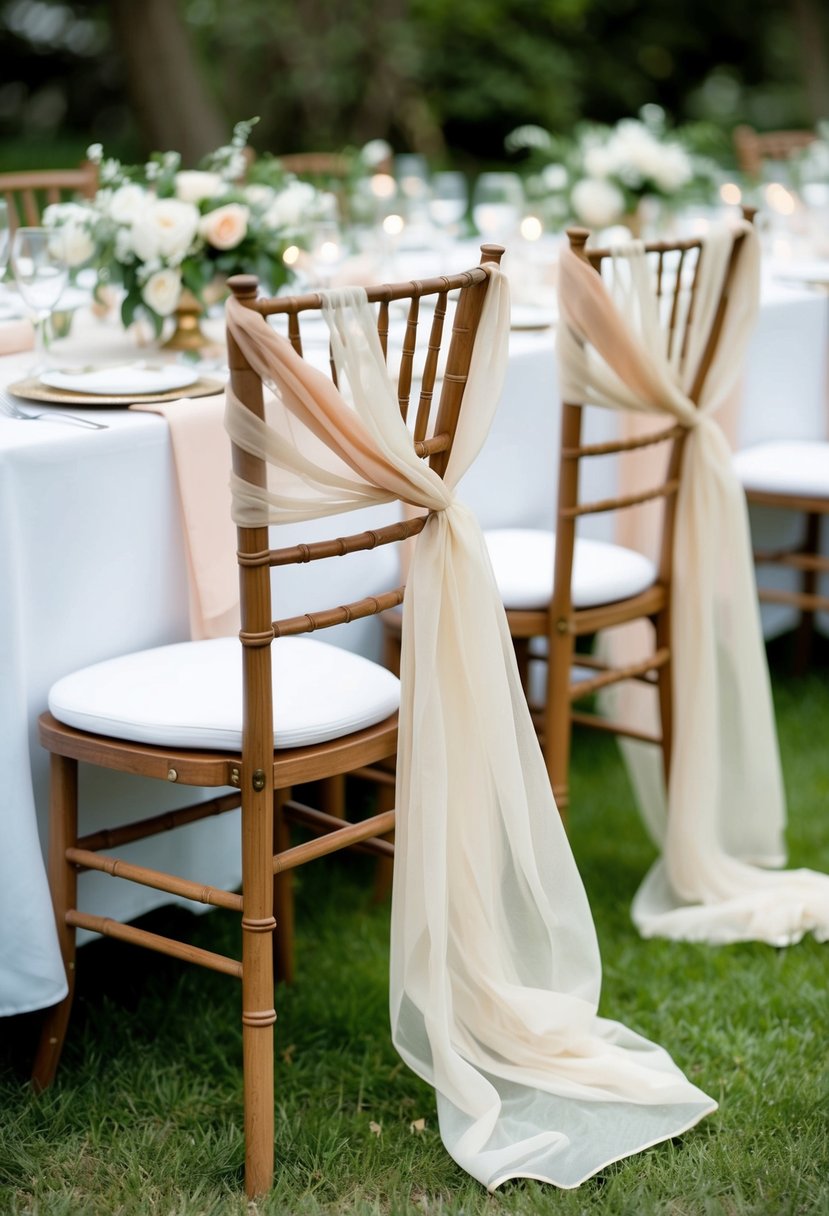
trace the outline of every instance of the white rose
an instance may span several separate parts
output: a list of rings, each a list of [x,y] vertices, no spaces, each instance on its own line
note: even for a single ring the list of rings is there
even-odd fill
[[[208,244],[217,249],[228,250],[236,247],[244,238],[247,232],[249,215],[248,207],[234,202],[212,210],[202,217],[199,227],[199,233]]]
[[[258,207],[265,207],[275,198],[275,192],[272,187],[259,183],[255,183],[246,187],[244,191],[244,196],[251,205]]]
[[[693,175],[693,169],[689,156],[679,144],[668,144],[662,148],[661,155],[652,175],[655,183],[661,190],[668,194],[678,191],[690,181]]]
[[[624,196],[618,188],[607,180],[586,178],[577,183],[571,194],[571,201],[575,212],[582,221],[591,227],[605,227],[613,222],[624,210]]]
[[[193,204],[174,199],[159,199],[149,204],[132,226],[132,243],[136,254],[140,260],[147,261],[159,256],[179,260],[185,256],[197,233],[200,217],[199,211]]]
[[[367,142],[361,150],[360,157],[364,164],[371,168],[377,167],[386,163],[391,159],[392,153],[392,148],[384,139],[375,139]]]
[[[544,167],[541,174],[543,185],[546,189],[554,191],[563,189],[567,185],[568,179],[568,173],[565,167],[559,164],[551,164]]]
[[[607,146],[595,145],[586,150],[584,156],[584,168],[588,176],[592,178],[605,178],[614,172],[616,168],[616,161],[612,151]]]
[[[144,285],[141,293],[142,299],[147,306],[160,316],[169,316],[177,306],[181,292],[181,277],[178,271],[170,269],[163,269],[153,274]]]
[[[140,186],[136,184],[127,184],[120,187],[113,192],[108,203],[108,212],[111,218],[118,224],[132,224],[139,218],[148,204],[149,198],[146,191]]]
[[[70,222],[55,229],[49,237],[49,246],[54,255],[60,258],[70,269],[80,266],[91,258],[95,251],[95,243],[86,227]]]
[[[185,202],[197,204],[205,199],[212,198],[224,192],[225,184],[219,174],[205,171],[192,170],[178,172],[175,177],[175,193],[177,198]]]
[[[310,183],[295,181],[288,184],[277,196],[265,214],[264,219],[268,226],[277,229],[296,227],[305,219],[315,200],[316,191]]]

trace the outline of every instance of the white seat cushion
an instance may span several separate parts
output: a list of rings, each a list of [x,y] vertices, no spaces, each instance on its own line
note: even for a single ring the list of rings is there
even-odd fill
[[[509,609],[530,610],[546,608],[552,596],[555,542],[555,533],[540,530],[520,529],[499,529],[485,532],[485,537],[496,579],[505,607]],[[576,542],[573,568],[572,601],[574,607],[583,608],[627,598],[646,590],[656,580],[656,568],[648,558],[632,550],[606,542],[581,538]]]
[[[242,709],[242,646],[236,637],[176,644],[111,659],[64,677],[51,688],[48,705],[54,717],[65,724],[97,734],[156,745],[239,751],[241,747]],[[367,659],[313,638],[279,638],[272,646],[276,748],[301,747],[337,738],[380,722],[399,708],[399,681],[392,673]]]
[[[829,443],[817,441],[775,441],[756,445],[738,452],[733,459],[734,468],[745,489],[780,494],[790,494],[805,497],[829,497]]]

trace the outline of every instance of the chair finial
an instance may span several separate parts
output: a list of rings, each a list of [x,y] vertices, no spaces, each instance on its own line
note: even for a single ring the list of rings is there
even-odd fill
[[[257,275],[245,274],[237,274],[227,279],[227,284],[232,291],[235,297],[242,302],[256,298],[259,286],[259,281]]]
[[[566,229],[566,234],[569,241],[571,250],[579,256],[584,258],[585,254],[584,251],[586,243],[591,234],[589,229],[576,227]]]
[[[505,251],[504,247],[497,244],[485,243],[480,246],[481,256],[481,264],[492,262],[500,263],[502,257]]]

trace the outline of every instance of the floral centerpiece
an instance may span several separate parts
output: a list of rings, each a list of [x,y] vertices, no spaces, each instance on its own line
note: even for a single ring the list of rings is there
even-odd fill
[[[87,156],[99,165],[99,189],[93,199],[51,205],[44,210],[43,224],[54,231],[54,240],[71,270],[90,265],[96,269],[98,285],[121,285],[124,291],[120,316],[127,327],[140,311],[148,316],[159,335],[164,319],[176,311],[188,291],[204,307],[212,286],[232,273],[255,272],[267,290],[273,292],[289,278],[290,247],[302,245],[313,223],[330,215],[336,200],[284,171],[277,160],[268,156],[250,164],[245,148],[255,119],[237,124],[230,143],[206,157],[199,170],[182,170],[178,152],[155,153],[144,166],[126,166],[104,155],[100,145],[91,145]]]
[[[641,110],[638,118],[623,118],[613,127],[591,124],[579,126],[572,137],[558,137],[538,126],[520,126],[505,139],[507,151],[527,153],[527,193],[555,228],[573,220],[599,229],[624,221],[634,228],[637,224],[636,216],[643,199],[651,199],[673,208],[693,199],[709,201],[715,197],[719,171],[714,161],[694,153],[680,131],[669,132],[662,107],[647,105]]]

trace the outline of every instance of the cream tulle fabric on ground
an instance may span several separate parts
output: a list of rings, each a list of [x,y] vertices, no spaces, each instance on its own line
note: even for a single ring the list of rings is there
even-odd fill
[[[734,239],[734,230],[713,229],[702,249],[695,306],[684,360],[666,358],[666,337],[643,247],[636,243],[615,252],[609,292],[593,269],[569,249],[562,253],[560,272],[560,375],[563,399],[670,416],[688,428],[676,518],[672,604],[674,696],[673,748],[666,814],[658,783],[634,769],[647,820],[662,845],[662,854],[636,895],[632,916],[643,934],[716,942],[758,940],[785,946],[811,930],[820,941],[829,937],[829,877],[806,870],[771,872],[758,867],[780,865],[784,858],[785,807],[768,673],[761,631],[744,494],[732,470],[732,455],[714,416],[733,388],[756,314],[759,286],[759,249],[754,231],[746,225],[716,355],[706,376],[698,409],[688,397],[710,334]]]
[[[515,1176],[534,1177],[572,1188],[609,1163],[680,1133],[717,1106],[686,1079],[663,1050],[620,1025],[597,1017],[601,969],[590,909],[556,809],[519,680],[504,614],[477,521],[453,496],[453,488],[483,444],[499,395],[506,359],[509,313],[506,279],[494,268],[475,347],[460,424],[444,482],[416,457],[385,369],[371,311],[356,290],[328,295],[327,315],[343,398],[326,377],[308,367],[261,318],[231,300],[227,312],[229,330],[251,364],[277,393],[266,426],[229,396],[227,422],[233,440],[274,465],[267,490],[234,481],[235,519],[255,525],[346,510],[395,496],[435,512],[416,542],[405,599],[397,789],[398,820],[392,917],[390,1007],[394,1043],[411,1068],[436,1087],[441,1135],[454,1159],[490,1189]]]

